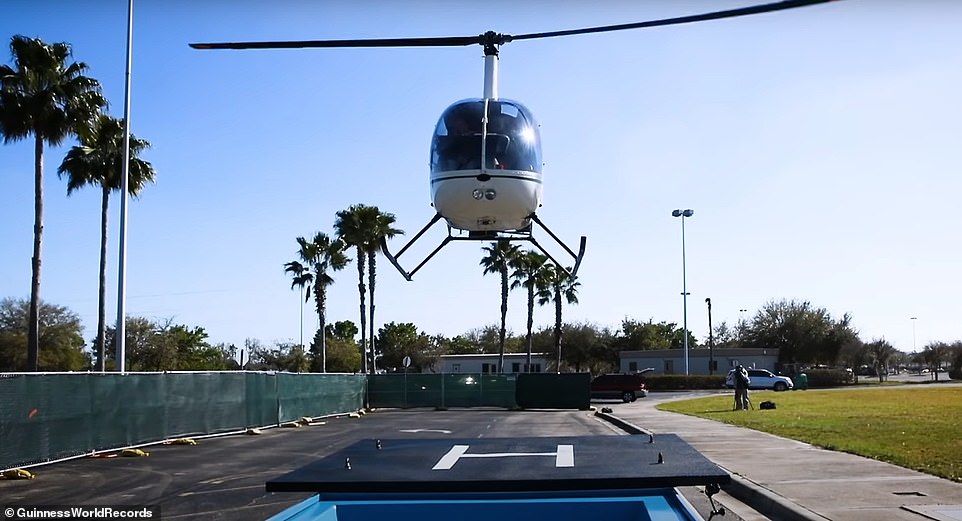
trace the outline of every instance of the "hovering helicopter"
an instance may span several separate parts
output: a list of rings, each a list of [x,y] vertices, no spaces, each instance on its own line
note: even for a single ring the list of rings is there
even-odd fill
[[[785,0],[777,2],[687,16],[633,23],[518,35],[501,34],[490,31],[478,36],[336,40],[281,41],[188,44],[194,49],[266,49],[376,47],[429,47],[482,45],[484,52],[484,76],[483,97],[458,100],[442,113],[435,127],[430,148],[430,186],[432,205],[438,213],[394,256],[384,240],[381,245],[381,250],[407,281],[446,245],[453,241],[521,240],[530,242],[558,266],[563,266],[532,236],[533,225],[537,224],[575,260],[569,274],[576,275],[585,252],[586,237],[582,236],[577,254],[540,221],[535,211],[542,206],[543,168],[539,127],[532,113],[521,102],[500,98],[498,90],[499,46],[514,41],[683,24],[771,12],[830,2],[835,0]],[[406,271],[397,259],[442,218],[447,222],[448,234],[439,245],[411,271]]]

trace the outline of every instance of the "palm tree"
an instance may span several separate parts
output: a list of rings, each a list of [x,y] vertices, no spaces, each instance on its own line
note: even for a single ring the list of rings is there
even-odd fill
[[[396,217],[391,213],[381,212],[377,207],[373,207],[369,220],[365,219],[364,221],[367,232],[367,240],[364,249],[368,256],[369,296],[369,321],[371,345],[371,373],[376,372],[375,338],[375,323],[374,319],[375,307],[376,261],[377,254],[383,241],[405,233],[401,230],[393,227]]]
[[[506,316],[508,307],[509,281],[509,269],[514,268],[517,260],[521,254],[521,248],[517,245],[513,245],[510,241],[502,239],[483,247],[482,251],[486,254],[481,260],[480,265],[484,268],[483,275],[498,273],[501,279],[501,322],[499,334],[499,349],[498,370],[499,374],[504,372],[504,352],[506,333]]]
[[[381,212],[377,207],[358,204],[338,212],[335,227],[340,238],[349,246],[354,246],[357,251],[361,324],[361,343],[364,361],[363,369],[366,374],[369,370],[367,350],[368,315],[365,311],[365,286],[364,282],[365,258],[369,267],[368,272],[370,303],[369,311],[371,348],[370,353],[370,372],[375,372],[374,331],[374,293],[376,278],[376,255],[379,250],[382,239],[389,239],[404,232],[393,227],[396,218],[393,214]]]
[[[546,273],[544,268],[547,256],[531,251],[526,251],[519,256],[512,276],[514,280],[511,285],[512,289],[523,287],[527,289],[527,324],[526,333],[527,355],[527,366],[524,372],[530,372],[532,363],[532,334],[535,293],[544,286]]]
[[[109,196],[111,191],[120,191],[122,186],[124,121],[100,114],[88,130],[80,135],[81,145],[71,148],[58,169],[58,175],[68,177],[67,196],[86,185],[98,186],[102,189],[100,262],[99,266],[98,319],[96,347],[97,357],[97,370],[105,371],[106,270]],[[136,197],[145,184],[154,181],[155,172],[151,164],[138,158],[139,153],[151,146],[149,142],[130,136],[129,147],[128,193]]]
[[[364,373],[368,372],[367,342],[366,337],[367,332],[366,323],[365,297],[366,289],[364,282],[365,265],[366,259],[363,248],[364,236],[360,215],[366,206],[362,205],[353,205],[347,210],[338,211],[336,215],[335,228],[339,237],[346,245],[355,247],[358,273],[358,285],[360,306],[360,323],[361,339],[360,344],[362,360],[362,369]]]
[[[537,290],[538,305],[544,305],[550,302],[554,303],[555,309],[554,346],[558,356],[557,367],[559,373],[561,369],[562,305],[563,300],[570,304],[578,304],[577,292],[580,285],[576,277],[571,276],[569,271],[554,264],[548,264],[544,266],[545,274],[545,285]]]
[[[91,121],[107,103],[102,94],[99,82],[84,75],[88,67],[82,62],[66,63],[72,52],[68,43],[47,44],[40,40],[17,35],[11,38],[10,48],[15,67],[0,64],[0,131],[6,144],[34,136],[35,171],[34,222],[34,240],[32,261],[31,293],[28,320],[28,342],[27,365],[29,371],[37,371],[39,358],[39,316],[43,206],[43,157],[44,143],[54,146],[60,145],[68,135],[74,135]]]
[[[319,320],[319,331],[321,342],[320,350],[321,372],[326,372],[327,351],[326,338],[326,291],[328,286],[334,282],[328,271],[337,271],[344,268],[350,260],[344,252],[345,244],[339,239],[333,240],[322,232],[317,232],[310,242],[303,237],[296,237],[299,248],[297,255],[299,259],[285,264],[285,272],[291,274],[293,278],[291,288],[298,287],[306,291],[305,301],[311,297],[312,289]],[[317,370],[317,355],[315,351],[313,369]]]
[[[366,257],[364,248],[366,243],[365,216],[369,211],[367,206],[359,204],[350,206],[347,210],[338,211],[336,215],[335,228],[339,237],[346,245],[355,247],[357,260],[361,340],[360,344],[362,357],[362,369],[364,373],[368,373],[367,338],[367,313],[365,307],[366,288],[364,280]]]

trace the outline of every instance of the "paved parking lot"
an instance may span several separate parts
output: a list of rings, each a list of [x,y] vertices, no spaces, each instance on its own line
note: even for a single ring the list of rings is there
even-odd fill
[[[309,496],[309,494],[265,492],[265,482],[346,446],[360,439],[374,438],[393,439],[402,438],[620,435],[624,434],[585,411],[531,411],[471,410],[382,411],[356,418],[332,418],[309,427],[268,429],[258,436],[234,435],[200,440],[196,446],[164,445],[145,447],[151,456],[144,458],[81,458],[35,468],[36,480],[0,481],[0,506],[88,504],[113,505],[151,504],[161,506],[163,519],[199,519],[262,520]]]

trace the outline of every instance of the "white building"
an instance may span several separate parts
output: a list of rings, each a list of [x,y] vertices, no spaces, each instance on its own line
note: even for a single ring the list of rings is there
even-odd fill
[[[748,368],[767,369],[777,374],[779,350],[762,348],[716,348],[712,350],[705,348],[689,349],[688,350],[688,373],[694,375],[709,375],[709,366],[710,354],[713,361],[713,374],[726,374],[732,368],[740,364]],[[634,372],[653,367],[655,374],[685,374],[684,349],[662,349],[653,350],[621,351],[620,356],[620,372]]]
[[[440,356],[438,364],[430,370],[436,373],[497,373],[499,354],[466,354],[444,355]],[[531,371],[526,371],[527,353],[504,353],[504,374],[510,374],[528,372],[546,372],[550,355],[545,353],[532,353]]]

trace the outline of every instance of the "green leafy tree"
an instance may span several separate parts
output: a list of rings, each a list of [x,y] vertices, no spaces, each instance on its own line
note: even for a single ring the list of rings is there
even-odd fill
[[[545,268],[546,256],[533,251],[527,251],[519,257],[512,273],[512,289],[524,287],[527,293],[527,316],[525,341],[527,349],[526,367],[525,372],[530,371],[532,360],[532,334],[535,298],[536,292],[545,287],[547,275]]]
[[[962,380],[962,341],[956,341],[950,344],[951,356],[951,368],[949,374],[949,378],[957,380]]]
[[[279,342],[272,348],[257,347],[251,354],[251,360],[249,367],[256,370],[265,370],[284,371],[296,373],[307,372],[311,364],[310,356],[301,345],[291,342]]]
[[[396,323],[392,322],[381,327],[378,332],[378,341],[382,351],[382,368],[391,371],[399,371],[403,370],[402,362],[405,356],[411,356],[411,370],[418,372],[423,372],[436,364],[439,354],[439,349],[433,338],[426,334],[418,332],[417,327],[412,323]]]
[[[470,330],[463,335],[469,341],[477,346],[478,352],[489,354],[500,353],[501,348],[500,333],[500,329],[498,325],[494,324],[490,324],[483,327]],[[507,331],[504,342],[504,351],[508,353],[515,353],[524,351],[523,339],[516,336],[510,331]]]
[[[521,248],[507,240],[499,240],[481,248],[485,255],[479,263],[483,268],[483,275],[499,274],[501,282],[501,295],[499,343],[498,373],[504,373],[504,360],[506,329],[506,318],[508,307],[508,297],[511,286],[509,282],[509,271],[515,267],[521,254]]]
[[[194,327],[173,323],[169,320],[161,323],[142,317],[127,317],[125,324],[127,366],[132,371],[217,370],[228,370],[234,365],[229,351],[211,345],[208,341],[208,335],[203,327]],[[107,348],[112,359],[115,351],[116,328],[108,326],[105,333],[108,341]]]
[[[346,320],[344,321],[338,321],[332,324],[327,324],[327,332],[329,337],[345,340],[349,340],[356,343],[356,337],[358,333],[358,328],[352,321]]]
[[[650,318],[646,323],[633,319],[625,318],[622,322],[620,335],[615,339],[615,344],[619,350],[640,350],[679,349],[683,347],[685,332],[674,323],[664,321],[656,323]],[[688,330],[688,344],[690,348],[698,348],[698,342]]]
[[[758,311],[751,321],[745,332],[742,347],[757,348],[779,348],[779,361],[794,363],[834,363],[838,357],[842,347],[858,338],[857,332],[852,328],[850,315],[846,314],[835,320],[825,308],[817,308],[807,301],[782,300],[769,302]]]
[[[867,366],[871,361],[871,351],[869,346],[860,340],[855,339],[841,346],[838,355],[837,360],[843,363],[848,367],[852,369],[852,373],[854,378],[854,383],[858,384],[860,370],[863,366]]]
[[[384,241],[404,232],[393,227],[396,218],[393,214],[381,212],[380,208],[359,204],[338,212],[335,227],[340,238],[348,245],[356,248],[358,268],[361,322],[361,346],[365,354],[363,368],[365,372],[376,370],[375,363],[376,356],[374,344],[374,295],[376,279],[376,255]],[[370,301],[369,311],[365,311],[365,286],[364,282],[365,258],[367,263]],[[368,350],[366,341],[368,318],[370,318],[370,328],[371,348]]]
[[[353,337],[349,339],[335,336],[328,339],[328,371],[342,373],[357,373],[361,371],[361,354],[357,343]]]
[[[947,362],[952,351],[949,345],[945,342],[933,342],[926,345],[921,353],[921,358],[933,375],[935,381],[939,380],[939,372],[942,368],[943,363]]]
[[[358,327],[350,319],[327,325],[328,341],[328,356],[329,372],[345,372],[356,373],[361,371],[362,357],[356,338],[359,331]]]
[[[39,367],[40,324],[39,320],[43,215],[43,169],[44,143],[57,147],[68,137],[82,131],[107,104],[97,81],[85,75],[88,68],[83,62],[68,62],[73,52],[67,43],[48,44],[38,39],[18,35],[11,37],[10,48],[14,66],[0,65],[0,131],[5,143],[15,142],[34,136],[34,234],[29,315],[27,330],[27,371],[37,371]]]
[[[714,335],[714,348],[735,348],[740,347],[739,329],[729,326],[726,321],[722,321],[715,326],[713,331]]]
[[[889,361],[895,353],[896,350],[890,343],[883,339],[875,339],[866,345],[868,349],[872,363],[878,377],[880,383],[883,382],[888,373]]]
[[[606,373],[617,369],[620,361],[619,352],[614,345],[614,335],[609,329],[589,323],[563,324],[564,350],[565,354],[560,366],[555,365],[555,370],[579,372],[586,371],[596,374]],[[538,351],[552,353],[557,362],[558,356],[554,343],[555,332],[553,327],[545,327],[535,334],[533,342]]]
[[[243,350],[237,348],[234,344],[230,344],[223,342],[211,346],[210,356],[210,360],[220,359],[219,365],[222,370],[242,370],[241,363],[237,357],[243,358],[244,354]]]
[[[98,297],[98,315],[97,336],[95,346],[97,371],[105,371],[106,283],[107,270],[108,208],[110,192],[122,190],[124,145],[124,121],[100,114],[89,128],[79,134],[81,145],[72,147],[58,169],[58,175],[67,177],[68,183],[67,190],[68,196],[78,189],[88,185],[98,187],[102,190],[101,213],[101,234]],[[128,193],[135,198],[147,183],[154,181],[155,171],[150,163],[139,158],[139,154],[151,146],[148,142],[130,135],[129,143]]]
[[[128,370],[140,370],[131,365],[130,360],[141,360],[149,356],[149,352],[154,348],[153,338],[158,326],[152,321],[144,317],[134,316],[126,316],[125,321],[125,356],[127,360]],[[105,341],[106,357],[105,366],[107,370],[116,369],[116,328],[108,325],[105,330]]]
[[[343,269],[350,260],[344,252],[346,246],[340,239],[332,239],[322,232],[317,232],[310,242],[303,237],[296,237],[299,248],[297,254],[299,259],[285,264],[285,271],[293,276],[292,288],[299,287],[305,290],[305,301],[313,295],[319,322],[317,337],[321,341],[312,343],[313,370],[323,372],[327,372],[326,321],[327,287],[334,283],[334,279],[328,272]]]
[[[88,370],[91,364],[90,356],[84,349],[81,320],[77,314],[65,307],[41,302],[39,307],[40,335],[39,341],[41,348],[38,369],[45,371],[71,371]],[[26,357],[27,336],[30,302],[24,299],[6,298],[0,301],[0,372],[9,371],[24,371],[28,367]]]
[[[562,361],[562,309],[563,303],[572,304],[578,304],[577,292],[580,285],[576,277],[572,277],[568,271],[550,262],[544,266],[544,285],[537,290],[538,305],[545,305],[553,302],[555,309],[555,322],[553,334],[553,345],[557,358],[557,368],[560,373]]]
[[[456,336],[452,338],[447,338],[441,335],[435,336],[435,343],[439,346],[441,354],[480,354],[484,352],[480,350],[480,345],[468,337],[461,335]]]

